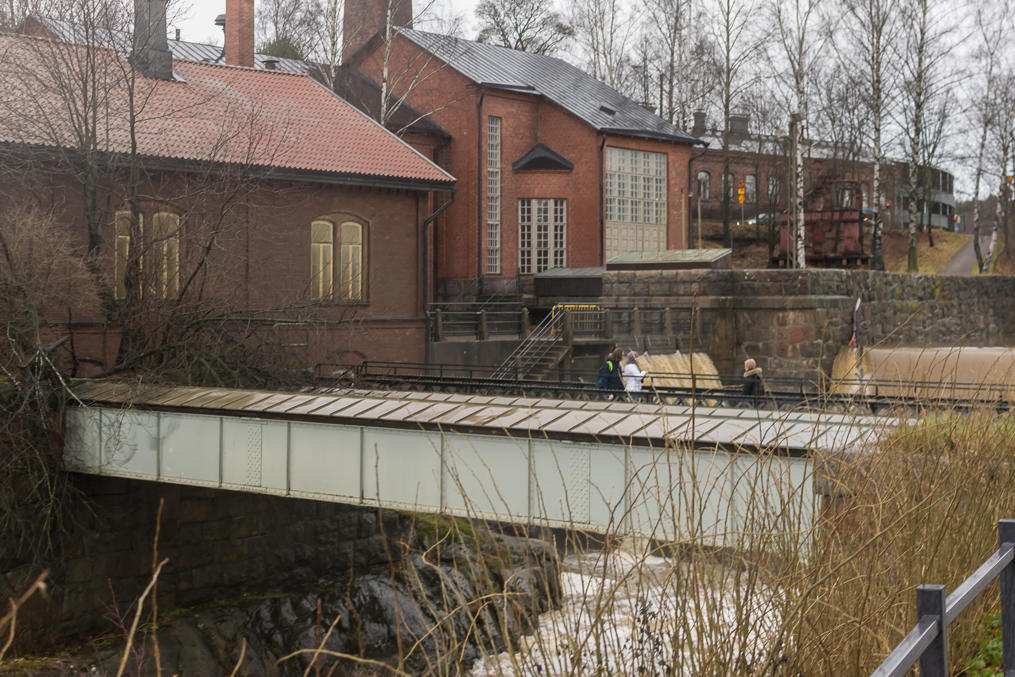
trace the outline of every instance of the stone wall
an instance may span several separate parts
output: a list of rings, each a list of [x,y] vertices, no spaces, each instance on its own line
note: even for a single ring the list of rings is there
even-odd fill
[[[754,357],[767,372],[781,375],[811,377],[819,372],[830,373],[835,355],[848,343],[853,332],[853,308],[857,298],[863,300],[858,315],[857,338],[862,345],[949,346],[1015,345],[1015,277],[949,277],[837,270],[697,270],[667,271],[605,272],[602,303],[611,308],[670,308],[675,317],[674,328],[681,350],[687,351],[693,343],[712,357],[721,373],[735,373],[745,357]]]
[[[405,547],[432,537],[439,517],[419,517],[367,507],[122,479],[77,475],[74,482],[86,497],[77,529],[65,538],[66,546],[56,561],[44,564],[50,571],[47,597],[37,596],[18,615],[17,648],[38,651],[69,638],[117,633],[113,617],[121,613],[129,625],[132,604],[151,579],[155,533],[160,499],[164,500],[158,543],[158,560],[169,559],[158,579],[157,598],[162,615],[174,609],[227,601],[234,606],[253,599],[285,593],[301,595],[317,590],[331,606],[345,606],[346,623],[337,631],[345,650],[357,651],[357,643],[369,634],[375,656],[394,652],[399,620],[384,617],[387,600],[374,600],[403,560],[409,567],[419,556]],[[533,613],[541,612],[559,593],[544,586],[557,586],[556,554],[548,543],[488,532],[481,538],[477,527],[473,536],[488,562],[491,551],[507,552],[504,571],[490,571],[491,580],[521,575],[531,578]],[[9,547],[0,550],[0,595],[16,597],[44,566],[17,561]],[[467,597],[484,591],[483,585],[469,577],[482,569],[478,564],[437,562],[442,576],[456,576],[466,588],[456,593]],[[401,588],[393,582],[393,594],[404,596],[403,605],[415,598],[406,579],[429,580],[426,572],[402,577]],[[305,619],[292,620],[293,627],[313,622],[312,608]],[[372,601],[361,609],[353,600],[361,597]],[[441,596],[449,593],[442,588],[421,594]],[[364,618],[358,631],[351,617]],[[467,552],[459,557],[481,557]],[[469,571],[453,574],[459,566]]]

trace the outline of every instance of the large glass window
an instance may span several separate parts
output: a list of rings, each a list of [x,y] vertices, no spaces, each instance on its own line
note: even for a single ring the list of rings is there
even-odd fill
[[[606,147],[606,236],[605,249],[607,258],[626,251],[660,251],[666,249],[667,197],[667,154],[612,147]]]
[[[753,203],[757,201],[756,176],[752,174],[749,174],[744,176],[744,184],[745,202],[749,203]]]
[[[489,117],[487,133],[487,273],[494,274],[501,274],[501,121],[500,117]]]
[[[520,199],[519,204],[519,274],[531,274],[541,272],[550,267],[566,267],[566,243],[567,201],[563,199]]]

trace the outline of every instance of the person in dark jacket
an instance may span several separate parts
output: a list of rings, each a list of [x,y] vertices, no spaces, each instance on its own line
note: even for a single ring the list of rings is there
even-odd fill
[[[621,377],[622,372],[621,361],[623,356],[623,352],[620,348],[616,348],[608,357],[605,363],[600,367],[596,382],[597,387],[610,393],[608,399],[612,400],[616,397],[624,392],[624,384]]]
[[[746,397],[753,398],[756,405],[758,396],[762,394],[762,380],[761,382],[762,369],[756,365],[756,360],[748,358],[744,363],[744,368],[742,394]]]

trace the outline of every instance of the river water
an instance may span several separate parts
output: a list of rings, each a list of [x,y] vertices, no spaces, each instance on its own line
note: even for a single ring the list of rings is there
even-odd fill
[[[739,671],[763,661],[779,627],[776,593],[753,577],[718,565],[682,564],[670,559],[645,555],[634,557],[624,551],[570,555],[563,560],[561,579],[563,598],[560,609],[540,615],[535,634],[520,639],[518,649],[477,661],[470,674],[476,677],[491,675],[535,675],[544,676],[586,674],[608,675],[711,674]]]

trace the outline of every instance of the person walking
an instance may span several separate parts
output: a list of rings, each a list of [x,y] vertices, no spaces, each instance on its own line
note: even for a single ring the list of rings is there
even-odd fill
[[[622,371],[621,364],[623,352],[620,348],[616,348],[608,357],[604,364],[600,368],[596,380],[596,385],[599,389],[609,393],[607,400],[613,400],[619,394],[624,392],[624,386],[621,376]]]
[[[754,406],[757,406],[758,396],[762,394],[762,369],[758,367],[754,359],[748,358],[744,363],[744,368],[742,393],[745,398],[752,398]]]
[[[636,361],[638,356],[634,350],[628,352],[623,372],[625,389],[628,395],[629,399],[636,402],[640,400],[642,385],[646,372],[640,368]]]

